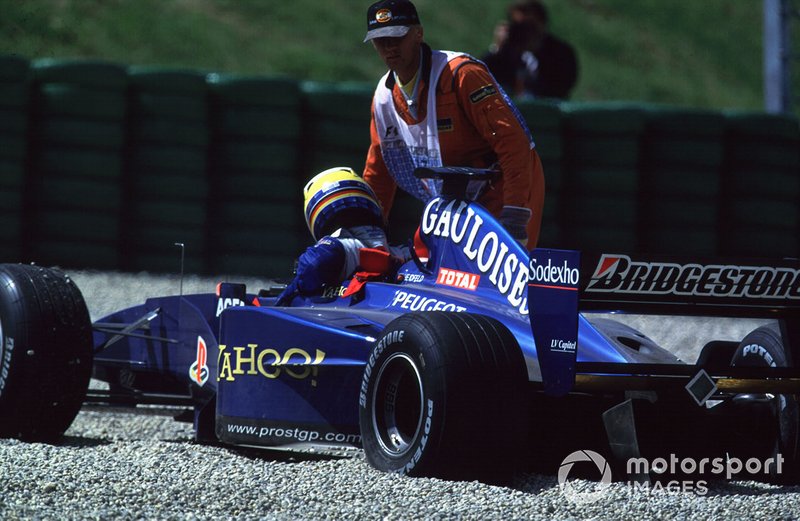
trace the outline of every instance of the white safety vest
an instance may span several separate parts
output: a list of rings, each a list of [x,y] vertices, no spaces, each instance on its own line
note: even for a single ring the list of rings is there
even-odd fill
[[[438,134],[436,107],[436,88],[441,74],[449,61],[464,54],[450,51],[432,51],[430,74],[427,83],[428,87],[427,110],[425,119],[418,124],[408,125],[399,115],[395,108],[391,89],[386,87],[386,82],[391,71],[382,77],[376,89],[374,99],[374,116],[383,158],[387,168],[399,187],[413,196],[423,201],[427,201],[440,194],[441,182],[429,179],[421,180],[415,178],[412,173],[416,167],[435,167],[442,166],[442,162]]]

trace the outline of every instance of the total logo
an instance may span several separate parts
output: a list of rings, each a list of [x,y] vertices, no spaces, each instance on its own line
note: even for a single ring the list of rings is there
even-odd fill
[[[477,289],[480,279],[480,275],[444,268],[440,268],[436,283],[463,289],[466,289],[474,291]]]

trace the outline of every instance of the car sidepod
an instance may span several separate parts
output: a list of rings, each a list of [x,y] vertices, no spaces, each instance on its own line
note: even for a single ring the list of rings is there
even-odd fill
[[[216,357],[216,383],[218,387],[216,419],[216,434],[221,441],[237,445],[299,447],[306,445],[360,446],[357,404],[364,365],[373,344],[384,324],[373,322],[346,310],[247,306],[228,309],[221,316],[219,348]]]

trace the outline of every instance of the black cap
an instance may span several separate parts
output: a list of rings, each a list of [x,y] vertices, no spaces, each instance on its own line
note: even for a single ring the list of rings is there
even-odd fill
[[[366,42],[374,38],[383,37],[400,37],[405,36],[412,25],[420,25],[420,21],[415,7],[409,0],[382,0],[371,5],[368,10],[367,15],[367,33],[364,40]]]

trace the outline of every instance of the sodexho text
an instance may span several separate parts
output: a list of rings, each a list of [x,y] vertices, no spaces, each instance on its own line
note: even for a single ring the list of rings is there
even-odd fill
[[[537,259],[531,258],[529,265],[529,282],[534,283],[552,285],[560,285],[576,287],[578,286],[580,272],[578,268],[571,268],[565,260],[562,266],[554,266],[551,259],[547,259],[547,265],[545,266],[538,263]]]
[[[640,294],[664,294],[695,295],[713,297],[779,298],[800,299],[800,270],[784,267],[682,264],[655,262],[637,262],[624,255],[614,255],[604,254],[600,259],[586,291],[597,292],[607,292],[611,291]]]
[[[461,247],[464,254],[470,261],[475,261],[478,269],[483,274],[488,274],[489,281],[501,294],[507,298],[508,302],[522,314],[528,314],[527,295],[528,267],[524,258],[520,259],[494,231],[485,232],[483,219],[466,202],[458,200],[446,201],[437,198],[426,206],[421,225],[421,230],[424,234],[447,238]]]

